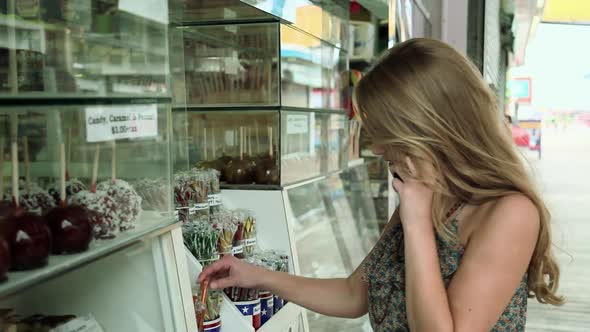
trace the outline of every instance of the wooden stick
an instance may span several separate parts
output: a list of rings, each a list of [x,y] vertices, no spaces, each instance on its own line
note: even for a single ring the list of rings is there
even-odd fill
[[[270,126],[268,127],[269,151],[269,155],[271,158],[272,160],[273,156],[273,133],[272,126]]]
[[[66,199],[66,183],[67,177],[65,144],[62,142],[60,145],[60,205],[61,207],[65,207],[67,206]]]
[[[12,194],[14,203],[17,208],[19,207],[19,181],[18,158],[18,149],[17,142],[13,141],[11,145],[12,163]]]
[[[207,129],[205,126],[203,134],[204,136],[203,148],[204,152],[204,160],[206,161],[208,160],[207,143]]]
[[[211,130],[211,135],[212,155],[214,161],[216,158],[216,151],[215,136],[214,127],[212,127]]]
[[[4,200],[4,151],[5,143],[4,138],[0,138],[0,200]]]
[[[243,127],[240,127],[240,141],[239,145],[240,151],[240,160],[243,160],[243,142],[244,132]]]
[[[25,177],[26,191],[29,192],[32,190],[32,186],[30,173],[30,169],[29,150],[28,137],[24,135],[23,139],[24,149],[24,159],[25,173]]]
[[[246,129],[247,138],[248,148],[248,154],[251,158],[252,155],[252,151],[251,136],[251,129],[252,128],[248,127]]]
[[[94,157],[91,185],[91,191],[92,193],[96,193],[97,180],[98,176],[99,161],[100,153],[100,144],[96,144],[95,156]]]
[[[68,127],[67,139],[67,143],[66,141],[67,146],[66,163],[66,167],[65,165],[66,171],[66,181],[70,179],[70,167],[72,152],[72,129]]]
[[[257,154],[260,153],[260,139],[259,132],[258,123],[259,122],[255,121],[255,129],[256,147],[256,152]]]
[[[116,181],[117,166],[116,147],[116,141],[114,140],[113,139],[111,147],[112,151],[111,173],[111,180],[114,184]]]

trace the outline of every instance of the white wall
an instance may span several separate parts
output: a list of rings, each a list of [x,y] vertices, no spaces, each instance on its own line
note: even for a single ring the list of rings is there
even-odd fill
[[[441,39],[454,47],[463,54],[466,55],[467,51],[467,38],[468,16],[468,0],[442,0],[442,6],[441,33]]]

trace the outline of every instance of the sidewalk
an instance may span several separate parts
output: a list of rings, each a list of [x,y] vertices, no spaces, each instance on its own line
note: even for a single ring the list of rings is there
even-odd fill
[[[562,308],[538,304],[534,299],[530,299],[527,332],[590,332],[590,127],[574,127],[566,131],[543,131],[543,159],[539,161],[533,156],[531,163],[536,170],[544,196],[552,212],[553,234],[554,242],[562,251],[558,249],[556,253],[560,263],[562,275],[560,293],[567,297],[567,302]]]

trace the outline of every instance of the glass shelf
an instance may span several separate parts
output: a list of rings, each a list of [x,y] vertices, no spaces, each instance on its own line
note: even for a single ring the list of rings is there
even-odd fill
[[[145,212],[138,218],[140,219],[138,227],[121,234],[115,238],[110,240],[96,240],[91,243],[88,251],[82,253],[69,255],[52,255],[49,259],[49,263],[45,267],[29,271],[9,272],[7,281],[0,283],[0,297],[4,297],[18,292],[31,286],[61,275],[87,263],[92,262],[137,242],[149,235],[159,234],[175,222],[173,217],[164,217],[160,214],[152,212]]]

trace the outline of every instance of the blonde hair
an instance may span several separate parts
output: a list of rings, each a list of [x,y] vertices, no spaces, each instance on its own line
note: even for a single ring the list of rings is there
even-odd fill
[[[457,241],[449,227],[445,215],[455,199],[480,204],[517,192],[526,195],[536,206],[540,215],[540,229],[536,246],[528,270],[528,292],[530,297],[536,297],[539,302],[557,305],[563,303],[563,298],[556,294],[559,282],[559,269],[551,249],[550,213],[536,189],[506,129],[494,95],[477,70],[467,59],[445,43],[429,39],[412,39],[398,45],[387,51],[359,82],[354,94],[354,104],[372,142],[383,146],[397,168],[406,172],[403,156],[432,163],[438,178],[436,183],[431,183],[435,192],[433,203],[434,225],[438,234],[446,240]]]

